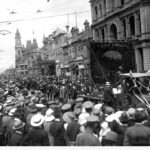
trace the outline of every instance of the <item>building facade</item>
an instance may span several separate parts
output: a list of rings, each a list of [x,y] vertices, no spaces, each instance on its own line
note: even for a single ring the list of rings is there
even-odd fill
[[[87,46],[86,43],[87,40],[92,38],[92,34],[90,26],[88,21],[85,21],[84,25],[85,27],[84,31],[80,32],[79,33],[79,29],[76,27],[72,27],[71,31],[69,31],[69,26],[65,26],[67,27],[67,31],[66,32],[61,30],[62,29],[58,29],[52,33],[49,37],[44,37],[43,40],[43,47],[41,48],[43,56],[43,59],[48,62],[49,60],[49,64],[53,62],[55,62],[55,68],[57,77],[58,76],[64,75],[71,76],[75,74],[80,75],[90,74],[90,51]],[[44,65],[43,64],[43,68],[45,68],[45,72],[47,72],[48,68],[44,67]],[[49,67],[49,70],[51,70],[51,67]]]
[[[112,43],[117,41],[130,42],[134,51],[135,61],[135,65],[136,71],[140,72],[142,71],[146,71],[150,69],[150,16],[149,18],[150,12],[150,1],[148,0],[91,0],[90,3],[91,3],[92,23],[93,39],[96,41],[104,42],[108,42]]]
[[[22,46],[21,40],[21,36],[19,30],[17,29],[15,37],[15,56],[16,72],[16,76],[28,76],[35,75],[39,73],[39,69],[37,63],[37,61],[39,57],[41,54],[38,48],[38,45],[36,39],[33,39],[33,42],[30,40],[27,41],[26,46],[25,48],[23,44]]]

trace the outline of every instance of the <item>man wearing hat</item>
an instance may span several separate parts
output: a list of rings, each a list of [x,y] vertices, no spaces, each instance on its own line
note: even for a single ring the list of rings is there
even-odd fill
[[[31,119],[30,125],[31,123],[31,128],[29,130],[22,143],[24,144],[22,145],[29,146],[47,146],[51,145],[49,143],[48,135],[46,131],[45,132],[43,126],[44,120],[44,116],[40,114],[35,114]]]
[[[64,125],[61,119],[62,115],[61,110],[56,108],[54,110],[54,115],[55,119],[52,124],[51,123],[50,129],[49,131],[51,135],[52,135],[54,140],[54,145],[52,146],[66,146],[67,144],[66,140],[65,131]]]
[[[134,126],[128,127],[125,133],[125,135],[123,145],[126,146],[149,146],[150,144],[150,140],[149,142],[150,136],[150,128],[143,125],[142,123],[144,118],[144,114],[140,111],[136,111],[134,115],[135,119],[135,123],[136,122]]]
[[[44,129],[47,133],[49,138],[49,142],[52,147],[54,145],[54,141],[53,137],[50,133],[49,131],[50,127],[53,122],[55,118],[53,114],[54,112],[50,107],[46,112],[45,116],[44,123],[43,122]]]
[[[30,103],[27,108],[27,114],[25,119],[26,121],[26,130],[27,132],[30,126],[30,122],[33,115],[34,116],[37,112],[37,107],[34,105],[36,104]]]
[[[16,119],[14,115],[15,115],[15,110],[16,112],[17,108],[13,108],[9,111],[8,115],[4,116],[2,120],[2,128],[5,129],[7,141],[5,142],[8,142],[13,132],[13,129],[12,128],[14,124],[15,120]]]
[[[97,116],[91,115],[86,118],[87,122],[85,131],[82,133],[81,133],[77,136],[76,145],[79,146],[99,146],[101,145],[99,141],[98,136],[97,138],[94,134],[94,128],[95,128],[97,123],[99,120]]]
[[[82,106],[84,107],[82,108],[86,110],[84,111],[90,115],[92,114],[94,104],[93,106],[93,103],[91,101],[88,101],[84,102]]]
[[[118,146],[118,139],[119,137],[117,133],[113,131],[109,131],[106,135],[103,140],[103,146]]]
[[[106,105],[107,103],[107,105],[112,107],[115,105],[112,103],[115,103],[114,98],[114,97],[111,86],[110,82],[106,82],[105,86],[104,87],[104,101]]]
[[[14,131],[12,134],[12,135],[8,143],[8,146],[21,146],[22,143],[21,143],[23,139],[24,135],[24,129],[25,123],[18,119],[18,120],[15,121],[14,124],[12,128]]]

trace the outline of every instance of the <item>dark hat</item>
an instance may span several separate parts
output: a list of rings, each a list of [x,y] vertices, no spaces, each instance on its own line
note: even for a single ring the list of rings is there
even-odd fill
[[[87,109],[92,108],[93,107],[93,103],[91,101],[87,101],[83,103],[83,107]]]
[[[62,103],[58,100],[56,101],[55,102],[54,107],[61,108],[62,107]]]
[[[49,100],[48,105],[53,105],[57,102],[53,101],[50,101]]]
[[[143,103],[139,103],[136,105],[136,109],[138,108],[142,108],[145,109],[146,107],[147,106]]]
[[[99,120],[99,118],[98,117],[94,115],[89,115],[91,116],[86,117],[86,121],[89,122],[98,122]]]
[[[120,119],[119,117],[120,122],[124,124],[125,123],[126,124],[127,123],[129,119],[126,113],[127,112],[123,112],[120,117]]]
[[[27,96],[28,95],[28,91],[27,90],[23,90],[22,93],[23,96]]]
[[[37,111],[37,106],[36,108],[35,104],[30,103],[27,108],[28,111],[32,113]]]
[[[71,108],[71,104],[69,103],[65,104],[64,104],[61,109],[64,111],[66,111],[70,109]]]
[[[115,142],[118,142],[118,134],[116,132],[110,131],[106,134],[106,135],[104,139],[107,140]]]
[[[114,113],[114,109],[113,108],[108,106],[109,107],[105,107],[105,114],[109,114],[107,115]]]
[[[13,126],[12,129],[15,130],[21,129],[21,128],[25,126],[25,123],[18,119],[18,120],[15,121]]]
[[[145,119],[145,115],[144,111],[138,111],[138,109],[135,113],[134,118],[135,116],[135,121],[137,122],[141,122]]]

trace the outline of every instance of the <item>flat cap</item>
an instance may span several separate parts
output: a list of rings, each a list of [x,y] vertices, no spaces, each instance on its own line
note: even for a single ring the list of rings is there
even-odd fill
[[[94,115],[89,115],[91,116],[86,117],[87,122],[95,122],[99,121],[99,118],[98,117]]]
[[[83,107],[89,109],[87,108],[92,108],[93,107],[93,103],[91,101],[87,101],[83,103]]]
[[[69,103],[65,104],[64,104],[61,109],[64,110],[69,110],[71,108],[71,104]]]
[[[76,100],[76,102],[83,102],[84,100],[84,98],[80,97],[79,96]]]

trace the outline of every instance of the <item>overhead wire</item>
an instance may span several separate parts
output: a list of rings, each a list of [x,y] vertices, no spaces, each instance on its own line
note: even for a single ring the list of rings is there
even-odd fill
[[[9,20],[5,21],[1,21],[0,23],[10,23],[19,22],[28,21],[37,20],[51,18],[55,17],[59,17],[69,15],[74,15],[76,13],[76,14],[80,14],[89,12],[91,11],[79,11],[81,12],[75,12],[62,14],[54,15],[40,17],[30,18],[24,19],[20,19],[11,21]]]

